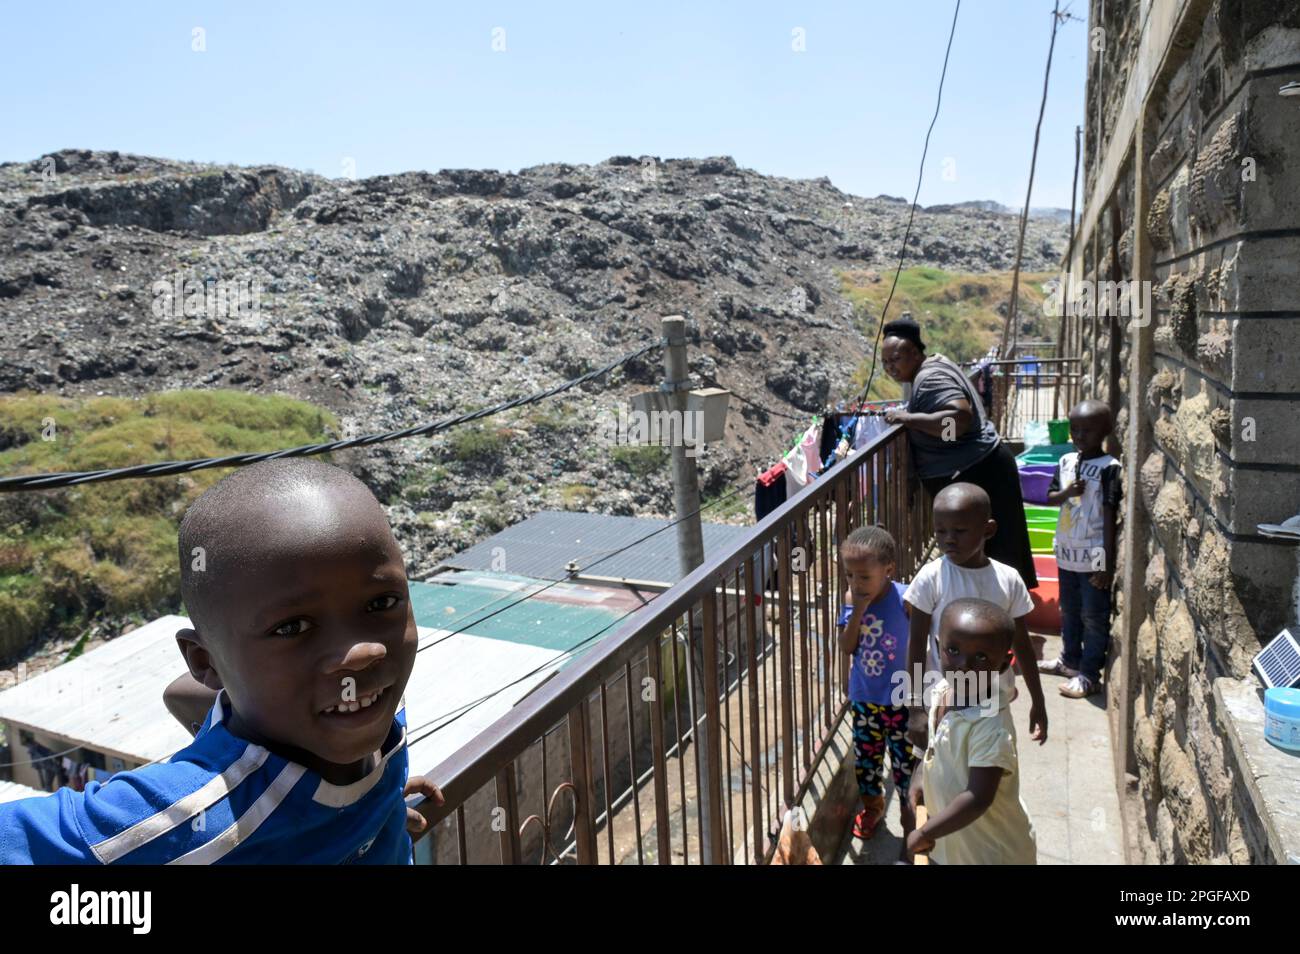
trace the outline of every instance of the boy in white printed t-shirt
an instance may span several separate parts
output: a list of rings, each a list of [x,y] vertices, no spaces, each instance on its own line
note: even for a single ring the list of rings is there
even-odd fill
[[[1060,658],[1039,662],[1038,670],[1068,679],[1058,688],[1062,696],[1081,699],[1098,691],[1109,638],[1111,591],[1116,551],[1116,519],[1122,491],[1120,462],[1102,450],[1102,443],[1111,430],[1111,411],[1107,404],[1090,399],[1075,406],[1069,414],[1071,437],[1076,450],[1061,457],[1046,499],[1049,504],[1060,507],[1054,549],[1059,572],[1063,649]]]
[[[984,599],[1008,613],[1015,622],[1013,649],[1018,659],[1032,661],[1035,657],[1024,619],[1034,607],[1020,574],[1010,566],[986,557],[983,545],[996,531],[996,523],[991,517],[991,503],[985,490],[973,484],[960,482],[945,487],[934,499],[933,514],[936,540],[944,555],[918,571],[903,597],[911,608],[907,673],[911,680],[906,703],[909,708],[909,739],[922,746],[927,736],[926,719],[928,682],[943,674],[938,653],[939,621],[945,606],[960,598]],[[1030,738],[1042,744],[1047,738],[1047,714],[1036,666],[1026,665],[1021,668],[1030,697]],[[1000,675],[1001,690],[1007,704],[1015,696],[1014,674],[1009,666]]]

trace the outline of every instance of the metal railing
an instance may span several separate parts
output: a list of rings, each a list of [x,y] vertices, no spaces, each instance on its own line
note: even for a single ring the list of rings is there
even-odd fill
[[[1026,423],[1066,417],[1070,407],[1076,402],[1079,389],[1080,361],[1077,357],[1061,358],[1023,355],[1015,359],[990,361],[986,366],[992,377],[992,405],[991,416],[1003,438],[1012,441],[1023,441]]]
[[[741,542],[711,556],[685,579],[629,616],[622,625],[428,774],[446,796],[443,807],[419,806],[432,824],[416,856],[437,863],[760,863],[770,858],[786,810],[800,802],[846,713],[847,660],[837,646],[835,624],[846,591],[837,556],[837,545],[853,527],[881,522],[898,541],[898,577],[911,577],[931,536],[928,507],[910,497],[907,435],[896,425],[820,477],[757,524]]]

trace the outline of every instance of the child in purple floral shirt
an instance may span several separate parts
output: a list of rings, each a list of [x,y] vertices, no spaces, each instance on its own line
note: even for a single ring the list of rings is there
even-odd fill
[[[892,579],[896,566],[896,546],[893,537],[881,527],[872,526],[853,530],[840,546],[840,561],[845,573],[852,605],[843,606],[838,621],[840,650],[853,655],[849,683],[849,701],[852,712],[857,777],[863,808],[854,821],[854,836],[865,839],[873,836],[885,813],[884,762],[888,750],[904,836],[915,826],[908,800],[909,781],[917,761],[905,736],[907,727],[907,708],[893,699],[898,672],[906,669],[909,623],[903,597],[905,586]]]

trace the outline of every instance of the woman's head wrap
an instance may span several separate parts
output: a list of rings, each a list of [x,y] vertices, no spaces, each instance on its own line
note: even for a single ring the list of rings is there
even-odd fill
[[[919,324],[909,317],[889,321],[883,328],[883,336],[888,337],[895,337],[912,342],[920,352],[925,352],[925,345],[921,336],[921,330]]]

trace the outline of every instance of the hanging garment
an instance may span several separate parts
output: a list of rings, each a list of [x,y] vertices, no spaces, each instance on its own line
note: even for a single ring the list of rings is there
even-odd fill
[[[783,459],[786,464],[787,492],[788,496],[792,496],[807,485],[819,473],[820,461],[817,456],[821,438],[820,424],[814,423],[804,433],[799,442]]]
[[[823,468],[830,465],[828,463],[841,437],[840,431],[845,424],[850,422],[852,418],[846,419],[847,415],[831,414],[826,417],[822,424],[818,450],[819,459],[823,462]]]
[[[854,437],[852,446],[855,451],[860,450],[881,434],[888,430],[892,426],[885,421],[884,416],[868,415],[860,418]]]
[[[42,790],[51,791],[56,787],[54,783],[57,781],[57,763],[51,758],[52,752],[36,742],[26,746],[29,758],[39,777]]]
[[[787,487],[785,478],[786,464],[782,462],[774,466],[756,478],[755,497],[755,512],[756,520],[760,521],[787,500]]]
[[[832,415],[833,419],[829,424],[824,424],[819,451],[821,458],[821,467],[819,474],[824,472],[847,457],[851,451],[855,434],[859,427],[860,416],[853,414]]]

